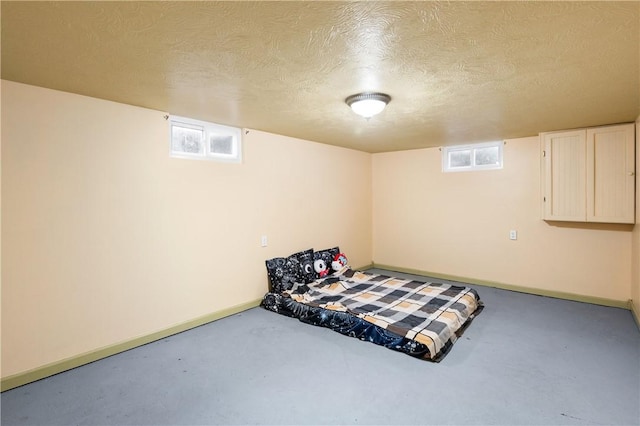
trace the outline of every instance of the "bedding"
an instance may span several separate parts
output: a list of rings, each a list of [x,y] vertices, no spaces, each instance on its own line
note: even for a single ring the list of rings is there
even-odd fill
[[[334,274],[305,283],[299,282],[288,283],[286,288],[279,292],[268,292],[261,303],[263,307],[274,312],[296,318],[305,323],[329,328],[342,334],[358,338],[402,352],[412,356],[433,361],[440,361],[450,350],[458,337],[483,307],[477,292],[469,287],[440,283],[424,282],[352,270],[347,266]]]

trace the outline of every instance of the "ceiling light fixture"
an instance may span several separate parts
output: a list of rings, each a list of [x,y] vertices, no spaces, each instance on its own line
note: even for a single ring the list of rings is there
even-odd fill
[[[367,119],[383,111],[387,104],[391,101],[391,97],[389,95],[382,93],[362,93],[358,94],[352,95],[345,99],[346,104],[357,114]]]

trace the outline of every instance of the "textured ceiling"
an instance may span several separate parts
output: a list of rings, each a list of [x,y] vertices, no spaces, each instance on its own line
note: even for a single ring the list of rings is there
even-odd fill
[[[147,2],[1,2],[2,78],[9,80],[101,98],[233,126],[246,127],[371,152],[389,151],[535,135],[542,131],[633,121],[640,115],[640,2]],[[349,95],[363,91],[382,91],[394,98],[384,112],[367,121],[351,112],[343,101]]]

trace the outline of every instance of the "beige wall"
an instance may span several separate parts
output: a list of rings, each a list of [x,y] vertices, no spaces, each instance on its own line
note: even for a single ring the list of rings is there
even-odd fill
[[[633,302],[635,314],[640,316],[640,210],[638,203],[640,199],[640,178],[637,172],[640,161],[640,115],[636,121],[636,205],[636,225],[633,232],[632,265],[632,289],[631,298]],[[640,317],[635,319],[640,322]]]
[[[507,141],[504,170],[466,173],[442,173],[438,148],[373,155],[251,130],[244,137],[244,159],[241,165],[176,159],[168,157],[167,125],[160,112],[3,81],[1,110],[2,116],[2,268],[2,378],[70,357],[158,331],[192,319],[260,298],[268,288],[263,260],[314,246],[319,250],[339,243],[355,266],[377,263],[521,286],[620,300],[634,299],[636,311],[640,313],[640,231],[624,225],[549,224],[540,219],[540,169],[538,137]],[[519,231],[517,242],[507,239],[510,228]],[[259,247],[260,235],[269,236],[269,247]]]
[[[631,250],[632,234],[630,225],[596,225],[548,223],[541,220],[540,191],[540,158],[538,137],[508,140],[504,148],[504,169],[492,171],[441,173],[441,151],[436,148],[373,155],[373,259],[374,263],[495,282],[510,285],[625,301],[631,298]],[[511,229],[518,230],[518,239],[510,242],[508,235]]]
[[[322,249],[339,244],[355,267],[371,263],[371,155],[364,153],[250,130],[244,140],[242,165],[169,158],[168,153],[168,128],[161,112],[4,81],[2,85],[2,378],[53,362],[144,335],[239,304],[259,299],[268,288],[264,260],[311,247]],[[269,237],[269,247],[260,248],[260,235]]]

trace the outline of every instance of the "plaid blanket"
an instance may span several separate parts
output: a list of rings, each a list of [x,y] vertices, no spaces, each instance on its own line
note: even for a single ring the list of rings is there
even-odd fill
[[[297,302],[329,310],[347,312],[396,334],[423,344],[428,347],[432,359],[436,357],[442,349],[456,341],[457,334],[482,305],[476,291],[471,288],[440,283],[433,283],[397,278],[345,269],[336,276],[321,279],[306,285],[299,284],[284,293]]]

